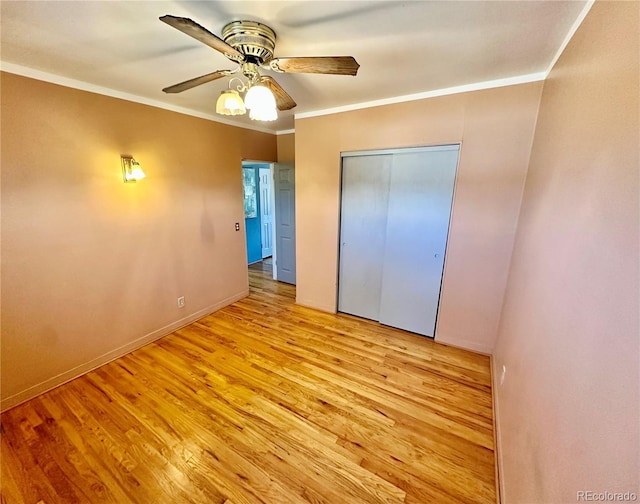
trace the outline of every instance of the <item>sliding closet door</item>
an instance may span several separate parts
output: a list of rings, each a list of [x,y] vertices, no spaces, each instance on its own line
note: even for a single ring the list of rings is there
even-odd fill
[[[378,320],[387,223],[387,211],[389,192],[391,156],[387,155],[343,157],[342,186],[338,310],[347,313],[374,320]]]
[[[393,155],[391,171],[383,271],[379,315],[379,321],[384,324],[433,337],[440,292],[458,155],[459,146],[445,146],[410,152],[405,151]]]

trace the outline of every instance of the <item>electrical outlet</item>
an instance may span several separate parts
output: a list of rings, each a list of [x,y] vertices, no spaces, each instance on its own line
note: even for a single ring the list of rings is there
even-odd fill
[[[235,231],[239,231],[240,229],[240,223],[236,222],[238,223],[235,223]]]
[[[183,308],[185,305],[185,297],[183,296],[177,298],[177,304],[179,308]]]
[[[506,366],[504,365],[503,364],[500,379],[500,385],[503,385],[504,382],[506,377]]]

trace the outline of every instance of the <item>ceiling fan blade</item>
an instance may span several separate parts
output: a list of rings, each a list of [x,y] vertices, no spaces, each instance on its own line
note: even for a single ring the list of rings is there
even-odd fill
[[[212,81],[231,74],[232,72],[228,70],[222,70],[211,73],[198,77],[164,88],[162,91],[166,93],[178,93],[192,88]]]
[[[199,41],[220,52],[230,59],[236,61],[240,62],[244,60],[244,55],[226,43],[220,38],[189,18],[183,18],[170,15],[166,15],[159,18],[163,22],[194,38]]]
[[[286,92],[272,77],[268,76],[262,76],[260,80],[262,84],[269,88],[274,95],[276,102],[277,107],[279,111],[289,110],[297,106],[296,102],[289,96]]]
[[[332,74],[339,75],[350,75],[355,76],[360,66],[352,56],[339,56],[337,57],[293,57],[275,58],[269,62],[270,68],[278,72],[297,73]]]

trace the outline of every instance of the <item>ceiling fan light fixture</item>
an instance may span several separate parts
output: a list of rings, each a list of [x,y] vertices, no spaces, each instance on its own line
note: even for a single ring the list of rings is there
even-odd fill
[[[263,109],[267,108],[272,109],[276,109],[276,102],[273,93],[265,86],[258,84],[251,87],[247,92],[245,99],[245,105],[247,109],[259,108]]]
[[[275,97],[270,89],[265,86],[258,84],[256,84],[249,89],[245,97],[245,106],[250,111],[249,115],[251,119],[262,121],[273,121],[277,119],[277,110]]]
[[[277,112],[276,108],[265,108],[255,107],[250,110],[249,115],[250,119],[254,120],[263,121],[273,121],[277,119]]]
[[[259,67],[282,73],[304,73],[334,75],[356,75],[360,66],[353,56],[287,57],[274,58],[276,35],[270,27],[256,21],[242,20],[233,21],[223,27],[221,38],[189,18],[166,15],[159,18],[161,21],[221,53],[239,66],[231,70],[219,70],[164,88],[164,93],[178,93],[241,71],[249,83],[244,83],[239,77],[233,77],[230,82],[237,78],[240,82],[235,93],[232,89],[223,92],[216,102],[216,112],[222,115],[243,115],[249,108],[251,119],[265,121],[277,120],[277,109],[287,111],[296,107],[296,103],[272,77],[260,75]],[[239,94],[248,91],[243,104]]]
[[[245,104],[237,90],[228,89],[221,92],[216,104],[216,111],[218,114],[232,116],[246,114]]]

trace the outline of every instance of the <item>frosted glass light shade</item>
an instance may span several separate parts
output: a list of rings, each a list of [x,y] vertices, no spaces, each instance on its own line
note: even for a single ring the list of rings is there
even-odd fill
[[[253,85],[247,92],[245,99],[245,105],[247,109],[268,107],[272,109],[276,107],[274,94],[266,87],[261,85]]]
[[[146,177],[146,175],[143,171],[139,164],[134,160],[132,164],[131,177],[131,179],[136,180],[140,180]]]
[[[245,104],[237,91],[229,89],[221,92],[216,104],[216,113],[223,115],[228,115],[232,116],[237,115],[241,115],[246,113]]]
[[[250,110],[250,118],[254,120],[267,121],[272,121],[277,119],[277,109],[274,95],[267,87],[260,85],[255,85],[249,89],[245,97],[245,107]]]
[[[255,107],[250,110],[249,115],[250,119],[262,121],[273,121],[277,119],[277,111],[275,108],[271,109],[267,108],[262,109],[262,108]]]
[[[121,155],[121,162],[123,178],[124,182],[135,182],[142,179],[146,177],[146,175],[142,169],[140,164],[131,156],[127,156]]]

